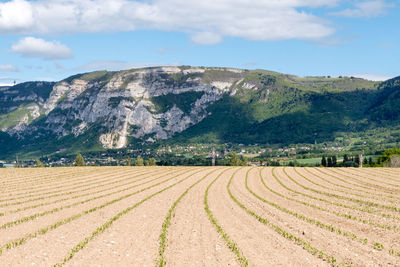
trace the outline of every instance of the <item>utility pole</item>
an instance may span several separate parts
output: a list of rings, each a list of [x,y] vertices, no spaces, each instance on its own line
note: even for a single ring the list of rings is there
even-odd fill
[[[359,157],[359,167],[362,168],[363,166],[363,153],[361,153]]]
[[[212,166],[215,166],[215,147],[213,147],[212,154]]]

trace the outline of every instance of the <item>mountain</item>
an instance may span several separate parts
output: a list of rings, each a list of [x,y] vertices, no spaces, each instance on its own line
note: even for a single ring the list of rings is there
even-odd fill
[[[124,148],[136,144],[159,142],[202,143],[282,144],[323,142],[333,140],[342,133],[362,132],[380,127],[397,127],[400,123],[400,77],[384,82],[374,82],[352,77],[308,77],[304,78],[263,70],[243,70],[239,69],[180,66],[176,67],[155,67],[114,72],[100,71],[76,75],[56,83],[44,82],[28,82],[9,87],[0,87],[0,154],[8,156],[17,152],[27,154],[83,151]]]

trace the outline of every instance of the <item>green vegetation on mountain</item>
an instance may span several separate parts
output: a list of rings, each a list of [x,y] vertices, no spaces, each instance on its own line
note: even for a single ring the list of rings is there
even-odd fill
[[[183,92],[185,93],[175,94],[171,94],[163,95],[151,98],[151,100],[154,105],[155,109],[155,113],[163,113],[169,110],[175,105],[185,113],[190,113],[190,111],[194,104],[196,100],[201,98],[204,94],[204,92]]]
[[[274,145],[309,144],[331,142],[341,146],[362,143],[366,146],[384,142],[400,142],[400,77],[383,82],[374,82],[352,77],[301,77],[263,70],[231,70],[220,68],[209,68],[196,72],[184,72],[192,67],[182,66],[179,73],[158,72],[152,69],[143,79],[149,88],[167,92],[150,97],[144,96],[137,99],[124,92],[130,82],[136,80],[139,74],[134,71],[109,72],[101,71],[76,75],[61,81],[72,84],[77,78],[97,85],[86,88],[75,100],[84,106],[90,106],[101,90],[118,74],[123,77],[122,81],[110,91],[110,96],[105,102],[104,108],[113,109],[132,109],[142,99],[151,103],[146,109],[161,120],[157,122],[160,127],[167,127],[168,123],[161,115],[165,114],[175,106],[190,117],[195,102],[207,94],[200,90],[187,91],[186,88],[218,84],[226,84],[225,88],[218,88],[221,95],[217,101],[212,101],[205,106],[204,119],[166,140],[159,140],[153,145],[184,144],[267,144]],[[70,133],[83,122],[78,115],[82,111],[69,109],[66,96],[62,96],[57,102],[58,106],[46,116],[42,116],[33,121],[27,107],[39,97],[43,100],[47,99],[55,83],[31,82],[0,90],[0,129],[15,126],[26,114],[33,130],[20,138],[0,131],[1,154],[6,156],[21,153],[31,156],[58,153],[73,153],[104,150],[99,141],[101,134],[108,133],[101,121],[92,120],[88,122],[83,132],[76,135],[57,136],[49,129],[55,125]],[[135,139],[132,134],[139,130],[139,126],[132,124],[128,130],[128,148],[140,146],[154,135],[148,134]],[[114,115],[108,119],[112,125],[119,115]],[[47,118],[52,118],[53,123],[50,128]]]
[[[42,101],[46,100],[49,96],[52,90],[55,83],[53,82],[25,82],[8,88],[5,90],[0,90],[0,114],[5,114],[10,112],[18,108],[22,105],[25,105],[31,103],[35,103],[42,98]]]
[[[217,143],[231,142],[247,144],[258,143],[280,144],[309,143],[331,141],[345,133],[356,133],[382,126],[395,126],[399,115],[400,89],[395,87],[397,83],[392,80],[381,84],[355,78],[300,78],[282,74],[271,75],[272,72],[256,71],[251,73],[240,83],[241,87],[234,97],[227,95],[208,108],[211,114],[200,123],[177,135],[171,142],[186,142],[191,143],[211,141]],[[243,83],[250,82],[257,85],[257,90],[244,88]],[[321,90],[316,90],[315,84],[322,86]],[[386,122],[380,121],[380,118],[389,118]]]
[[[6,128],[12,127],[16,125],[26,116],[28,116],[28,121],[32,121],[32,116],[31,116],[29,111],[24,104],[17,108],[17,109],[5,114],[1,114],[0,117],[0,130]]]

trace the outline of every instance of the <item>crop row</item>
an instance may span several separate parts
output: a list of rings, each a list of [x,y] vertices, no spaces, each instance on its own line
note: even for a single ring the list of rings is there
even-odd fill
[[[249,266],[248,260],[247,259],[237,245],[232,239],[224,230],[220,224],[216,220],[214,215],[210,209],[208,201],[208,197],[209,191],[213,184],[221,177],[222,173],[220,173],[208,186],[205,192],[203,201],[204,203],[204,207],[210,221],[214,226],[219,234],[221,235],[227,246],[236,256],[237,259],[242,266]],[[234,173],[235,174],[241,169],[237,169]]]
[[[64,219],[42,228],[36,232],[25,235],[25,236],[9,242],[1,246],[0,247],[0,256],[5,248],[7,250],[19,246],[23,244],[29,240],[38,236],[46,234],[48,231],[53,230],[59,227],[77,219],[85,215],[87,215],[108,206],[116,203],[120,201],[128,198],[132,196],[150,189],[160,185],[169,181],[181,175],[181,173],[167,179],[134,192],[125,195],[104,203],[98,206],[89,209]],[[200,172],[201,170],[196,172]]]
[[[372,190],[380,192],[384,192],[388,194],[393,194],[392,190],[390,189],[379,185],[367,183],[355,178],[351,177],[347,175],[341,175],[341,176],[349,178],[347,180],[322,170],[322,169],[319,168],[318,171],[324,174],[334,178],[343,182],[354,186],[357,187],[363,188],[368,190]],[[353,183],[348,180],[354,180],[359,183]],[[330,172],[335,172],[331,170]],[[309,172],[307,169],[306,170]]]
[[[302,246],[305,250],[309,252],[313,255],[326,261],[334,265],[338,265],[336,259],[332,256],[323,251],[318,249],[313,246],[308,242],[297,236],[283,229],[279,226],[271,222],[268,218],[260,216],[260,215],[253,211],[248,208],[234,196],[230,188],[233,179],[235,175],[235,172],[230,178],[227,184],[226,188],[230,197],[236,204],[250,215],[256,219],[263,224],[270,228],[283,237],[289,240],[293,241],[298,245]],[[246,172],[246,178],[249,172],[251,169]],[[341,265],[343,264],[338,264]]]
[[[262,197],[254,192],[248,185],[248,172],[245,179],[245,186],[248,191],[254,196],[258,199],[267,204],[285,213],[295,217],[306,222],[317,226],[322,229],[344,236],[352,240],[356,240],[362,244],[367,245],[370,243],[374,249],[377,245],[375,244],[382,244],[382,242],[378,242],[374,241],[372,243],[368,241],[368,238],[364,237],[359,237],[355,234],[349,231],[343,230],[336,226],[330,224],[324,223],[316,219],[308,217],[305,215],[295,211],[290,210],[275,203],[267,200]],[[262,177],[262,168],[259,171],[259,177],[263,184],[269,191],[287,199],[291,199],[275,191],[268,187]],[[388,249],[389,254],[393,254],[395,250],[392,248]],[[399,252],[395,253],[400,256]]]
[[[54,208],[54,209],[49,210],[27,216],[14,221],[8,222],[0,226],[0,229],[5,229],[37,218],[40,217],[57,212],[61,211],[65,209],[75,207],[92,201],[110,196],[126,191],[130,190],[135,188],[152,182],[162,178],[168,175],[173,172],[173,171],[145,182],[124,188],[117,191],[112,192],[87,199],[70,204]],[[141,178],[130,183],[135,183],[139,181],[141,181],[148,178],[149,177],[141,177]]]
[[[24,199],[29,198],[36,197],[40,196],[40,197],[52,194],[54,195],[54,194],[83,187],[110,181],[110,176],[111,177],[113,177],[111,180],[115,180],[124,177],[125,173],[126,174],[130,172],[126,170],[124,171],[126,172],[118,173],[118,177],[113,173],[111,173],[107,175],[92,175],[96,178],[84,181],[79,181],[71,184],[69,185],[73,187],[68,187],[64,184],[58,186],[54,188],[44,189],[46,190],[50,190],[57,189],[59,190],[45,192],[41,192],[38,194],[31,194],[27,193],[21,197],[15,197],[7,199],[0,200],[0,202],[4,202],[7,201]],[[1,207],[2,203],[0,206]]]
[[[383,200],[393,203],[397,203],[395,202],[399,201],[391,200],[396,197],[391,195],[390,196],[384,195],[377,193],[373,193],[369,191],[366,191],[355,188],[350,187],[332,182],[328,179],[322,177],[309,171],[308,169],[305,169],[308,173],[332,185],[350,190],[350,192],[336,188],[334,189],[331,187],[326,186],[318,183],[298,172],[299,171],[295,168],[294,167],[295,172],[304,179],[309,182],[317,186],[324,188],[328,190],[333,190],[344,193],[348,195],[352,195],[363,198],[368,198],[376,200]],[[365,193],[366,195],[354,193],[353,191],[356,191]],[[337,178],[334,176],[330,176],[335,178]],[[386,198],[390,198],[391,199],[386,199]]]
[[[17,191],[21,191],[31,189],[54,182],[62,181],[65,179],[77,179],[82,178],[82,175],[89,174],[88,169],[65,168],[65,171],[61,172],[62,173],[57,172],[53,173],[51,170],[49,174],[49,169],[40,168],[36,170],[40,172],[40,176],[34,178],[31,173],[25,177],[19,178],[21,174],[16,172],[11,183],[2,179],[4,181],[2,193],[7,192],[13,191],[13,192]]]
[[[61,191],[61,193],[57,193],[49,196],[41,196],[34,198],[26,200],[14,202],[10,203],[0,204],[0,207],[5,207],[18,205],[27,203],[40,200],[52,198],[61,196],[70,195],[81,192],[89,191],[96,188],[107,186],[118,183],[122,181],[127,178],[122,178],[117,176],[116,178],[111,180],[120,179],[120,180],[113,181],[103,184],[99,184],[96,182],[91,183],[89,186],[92,185],[96,185],[91,187],[85,188],[84,189],[80,186],[75,186],[74,188],[70,188],[69,190],[74,189],[78,189],[74,191],[70,191],[64,192],[66,191]],[[106,181],[110,181],[108,178]]]
[[[39,193],[54,192],[54,190],[61,188],[67,189],[69,186],[73,186],[82,184],[83,185],[88,182],[93,181],[100,180],[98,181],[104,180],[104,178],[115,176],[115,172],[87,172],[80,176],[76,178],[72,178],[68,175],[63,176],[62,179],[58,179],[57,183],[50,184],[46,183],[46,186],[42,186],[30,189],[30,191],[25,191],[11,194],[2,197],[8,197],[8,199],[4,199],[0,200],[0,202],[17,199],[17,196],[24,196],[18,198],[25,198],[34,196],[33,193]],[[128,173],[132,173],[132,171],[124,169],[118,172],[118,176],[122,176]],[[146,170],[135,170],[134,173],[144,172]],[[11,199],[10,197],[15,197]]]
[[[332,172],[342,177],[346,177],[353,180],[363,184],[369,184],[364,182],[368,180],[372,181],[394,187],[394,188],[398,188],[399,184],[394,184],[386,181],[390,180],[386,177],[383,177],[386,179],[380,179],[380,180],[372,178],[368,176],[361,176],[358,174],[354,173],[350,173],[346,174],[342,172],[338,172],[338,170],[333,170],[333,169],[329,171]],[[364,180],[360,180],[348,175],[349,174],[362,178]],[[371,185],[375,186],[375,184],[371,184]],[[380,186],[379,183],[378,186]]]
[[[0,213],[0,216],[3,216],[7,214],[11,214],[16,213],[30,209],[58,203],[73,199],[75,199],[86,196],[100,193],[114,189],[120,187],[134,183],[138,181],[140,181],[147,178],[148,176],[157,175],[159,174],[159,172],[155,173],[151,172],[139,173],[139,174],[135,172],[136,175],[125,179],[123,181],[127,182],[125,183],[116,183],[117,185],[105,188],[97,191],[91,192],[86,193],[65,198],[52,201],[35,204],[30,206],[26,206],[22,207],[2,213]],[[142,177],[138,180],[136,180],[130,181],[133,179],[138,177]]]
[[[361,173],[365,175],[371,176],[382,179],[383,176],[385,180],[389,180],[395,182],[400,183],[400,176],[398,170],[395,170],[395,173],[392,173],[389,169],[381,168],[378,169],[374,168],[361,168],[356,169],[351,168],[349,169],[349,173],[353,173],[354,169],[355,170],[358,172],[356,173]]]
[[[296,194],[301,195],[309,199],[313,199],[319,201],[335,206],[340,207],[351,210],[356,210],[364,213],[375,214],[380,216],[384,218],[392,218],[400,221],[400,218],[394,216],[389,214],[380,213],[367,207],[365,208],[361,208],[353,206],[346,205],[337,201],[333,201],[318,197],[313,196],[290,188],[283,183],[274,173],[274,168],[272,172],[274,178],[281,186],[287,190]],[[374,222],[370,220],[361,219],[354,215],[349,212],[343,213],[339,213],[329,209],[332,213],[341,217],[347,218],[349,219],[356,220],[363,223],[379,227],[388,230],[398,231],[398,227],[396,226],[382,224]],[[284,173],[289,179],[294,180],[293,178],[289,176],[285,171]]]
[[[144,198],[138,202],[118,213],[106,222],[100,226],[89,236],[85,238],[75,246],[71,249],[67,256],[62,261],[54,265],[56,266],[60,266],[64,265],[67,261],[71,260],[77,252],[83,249],[89,242],[109,228],[113,223],[119,219],[124,215],[136,208],[145,202],[162,193],[187,180],[196,174],[203,170],[198,171],[193,173],[180,180],[175,183],[164,188]],[[140,190],[144,191],[145,189]]]
[[[218,169],[213,169],[213,170],[207,173],[207,174],[187,188],[176,200],[168,211],[165,219],[162,225],[161,233],[159,237],[159,252],[157,262],[157,266],[161,267],[166,265],[165,256],[166,255],[164,255],[167,243],[167,239],[168,229],[171,223],[171,219],[174,212],[178,204],[183,198],[191,189],[202,181],[204,180],[210,175]],[[226,171],[225,169],[221,174]]]
[[[383,204],[381,204],[369,201],[366,201],[349,197],[323,191],[316,190],[316,189],[305,186],[299,183],[294,179],[289,176],[288,177],[289,179],[304,189],[308,191],[311,191],[318,194],[323,195],[330,197],[332,197],[338,199],[350,201],[355,203],[369,207],[375,207],[385,209],[391,211],[400,212],[400,208]],[[286,176],[287,174],[284,168],[283,171],[284,172]]]

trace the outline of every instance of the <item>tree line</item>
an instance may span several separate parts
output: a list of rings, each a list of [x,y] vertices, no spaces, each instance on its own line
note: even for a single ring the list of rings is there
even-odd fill
[[[336,156],[322,156],[321,163],[320,165],[324,167],[360,167],[360,156],[358,155],[350,155],[345,154],[342,161],[340,162],[339,163]],[[382,166],[382,156],[380,156],[375,160],[371,157],[364,157],[362,160],[362,166],[365,167],[375,167]]]

